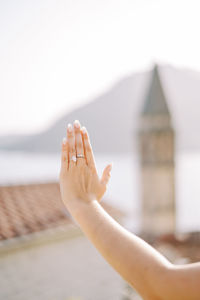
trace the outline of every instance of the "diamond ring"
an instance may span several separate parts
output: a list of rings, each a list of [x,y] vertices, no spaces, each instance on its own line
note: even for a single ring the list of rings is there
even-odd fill
[[[76,156],[73,155],[71,159],[72,161],[76,162]]]
[[[82,154],[77,154],[77,156],[75,157],[80,158],[84,158],[86,157]]]

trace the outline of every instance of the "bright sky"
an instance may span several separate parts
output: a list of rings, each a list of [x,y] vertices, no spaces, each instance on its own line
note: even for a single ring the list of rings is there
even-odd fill
[[[200,8],[200,0],[186,0],[65,0],[8,0],[0,2],[0,99],[1,103],[0,116],[0,134],[35,132],[47,127],[62,114],[91,99],[108,88],[122,77],[136,71],[141,71],[150,68],[154,60],[161,63],[169,63],[179,67],[187,67],[200,71],[200,20],[199,16]]]

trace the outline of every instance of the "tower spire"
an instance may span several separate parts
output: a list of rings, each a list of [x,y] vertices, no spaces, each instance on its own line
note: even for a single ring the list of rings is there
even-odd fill
[[[156,64],[153,69],[152,72],[152,76],[149,88],[147,94],[142,112],[143,115],[147,115],[146,114],[150,115],[161,114],[165,114],[170,115],[170,113],[168,107],[161,80],[159,72],[159,68]]]

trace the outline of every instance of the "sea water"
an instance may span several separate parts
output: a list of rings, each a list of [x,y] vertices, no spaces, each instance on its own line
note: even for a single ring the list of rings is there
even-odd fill
[[[121,209],[127,215],[126,222],[126,227],[138,230],[140,222],[140,192],[139,165],[137,157],[132,154],[109,154],[99,155],[95,155],[95,157],[98,173],[101,177],[104,168],[109,163],[113,162],[112,174],[109,182],[107,191],[104,197],[107,202]],[[200,230],[200,153],[182,153],[176,156],[176,165],[175,172],[177,219],[177,229],[180,231],[193,231]],[[60,154],[38,154],[22,152],[6,152],[0,151],[0,185],[12,185],[32,183],[43,183],[47,182],[58,181],[60,166]]]

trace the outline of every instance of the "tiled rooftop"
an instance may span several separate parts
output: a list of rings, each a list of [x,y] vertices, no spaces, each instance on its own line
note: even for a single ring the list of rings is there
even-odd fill
[[[59,183],[48,183],[44,184],[35,184],[12,186],[0,186],[0,241],[49,229],[68,224],[73,222],[73,220],[62,202],[60,195]],[[115,218],[117,218],[123,215],[121,211],[105,203],[101,203],[105,210]]]
[[[140,238],[141,237],[150,244],[157,249],[170,247],[170,249],[174,249],[180,258],[185,258],[189,261],[192,262],[196,262],[200,261],[200,232],[196,231],[198,232],[181,232],[171,233],[165,234],[158,236],[151,235],[151,236],[144,233],[140,234]]]
[[[196,262],[200,261],[200,250],[199,252],[200,246],[200,232],[187,232],[189,233],[169,234],[163,235],[161,236],[155,241],[154,246],[165,245],[169,245],[173,247],[179,252],[180,256],[188,259],[192,262]]]

